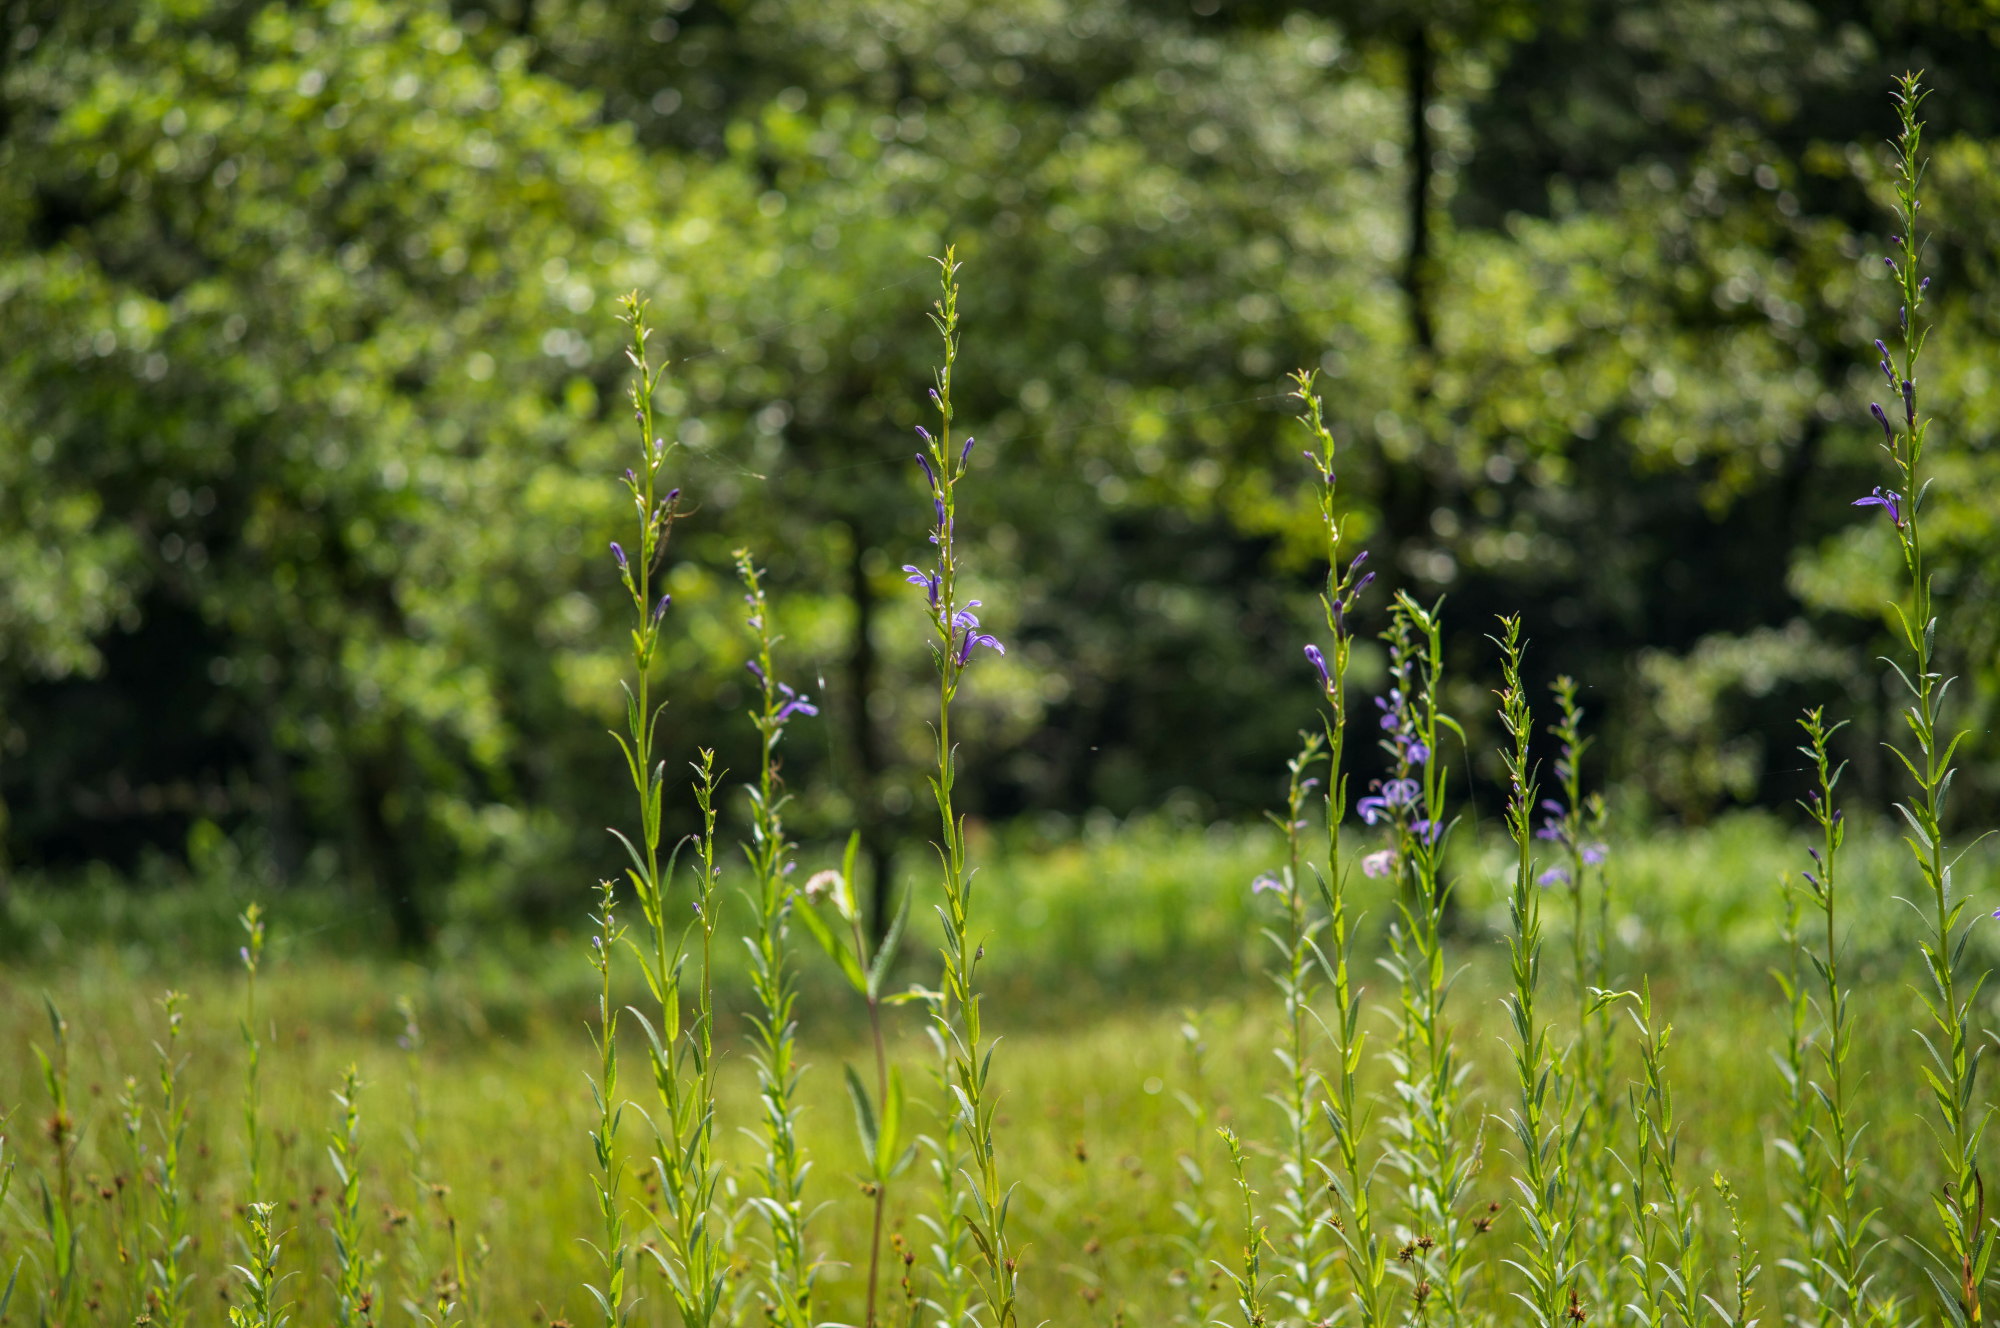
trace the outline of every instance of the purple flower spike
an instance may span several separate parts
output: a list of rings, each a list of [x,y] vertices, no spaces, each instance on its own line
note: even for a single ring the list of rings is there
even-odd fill
[[[621,571],[630,569],[626,553],[618,542],[612,541],[609,547]]]
[[[1307,644],[1304,648],[1304,654],[1321,679],[1323,686],[1331,686],[1331,678],[1323,654],[1317,646],[1312,644]]]
[[[922,453],[918,453],[915,458],[924,472],[930,487],[934,493],[939,487],[937,476],[928,457]]]
[[[1853,506],[1879,506],[1886,510],[1891,517],[1893,523],[1899,530],[1903,524],[1900,511],[1901,495],[1893,491],[1886,491],[1877,485],[1870,495],[1853,502]]]
[[[973,436],[968,436],[963,444],[958,464],[961,470],[966,466],[975,442]]]

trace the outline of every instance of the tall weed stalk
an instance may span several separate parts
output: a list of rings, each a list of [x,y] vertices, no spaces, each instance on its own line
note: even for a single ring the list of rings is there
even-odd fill
[[[747,664],[758,685],[750,717],[759,737],[759,777],[748,790],[751,808],[751,839],[743,846],[750,873],[748,890],[755,930],[746,940],[757,1010],[751,1016],[761,1116],[761,1193],[752,1201],[763,1217],[769,1244],[761,1272],[765,1320],[790,1328],[813,1328],[816,1267],[808,1246],[809,1211],[803,1194],[808,1166],[798,1136],[797,980],[788,946],[787,927],[794,906],[792,849],[782,818],[787,802],[778,752],[788,721],[818,714],[810,700],[779,679],[773,653],[777,641],[761,574],[746,549],[735,553],[737,573],[744,586],[752,656]],[[871,1258],[871,1321],[876,1260]]]
[[[1978,1158],[1994,1107],[1974,1087],[1984,1046],[1976,1012],[1983,977],[1965,971],[1967,896],[1954,887],[1955,856],[1946,848],[1945,806],[1955,776],[1954,755],[1966,733],[1948,728],[1943,708],[1953,680],[1942,673],[1937,642],[1939,615],[1923,538],[1922,517],[1932,482],[1924,463],[1930,421],[1918,409],[1918,365],[1929,331],[1923,312],[1931,279],[1918,276],[1924,247],[1919,228],[1923,120],[1920,111],[1927,92],[1916,73],[1899,78],[1894,96],[1899,116],[1895,184],[1896,256],[1884,258],[1898,286],[1900,346],[1894,353],[1879,339],[1880,368],[1894,394],[1891,411],[1871,404],[1900,488],[1858,499],[1856,506],[1881,506],[1892,522],[1909,581],[1908,598],[1892,605],[1907,654],[1892,667],[1909,695],[1907,744],[1891,746],[1911,780],[1911,796],[1897,805],[1925,891],[1915,903],[1928,928],[1920,948],[1930,987],[1923,995],[1931,1026],[1923,1036],[1928,1063],[1924,1068],[1944,1177],[1934,1200],[1939,1230],[1922,1244],[1942,1314],[1955,1326],[1983,1323],[1983,1288],[1990,1274],[2000,1228],[1988,1215]]]
[[[1357,917],[1349,907],[1348,887],[1351,865],[1343,858],[1342,831],[1349,803],[1345,758],[1348,723],[1347,682],[1354,638],[1351,614],[1375,575],[1364,570],[1368,554],[1360,551],[1342,568],[1342,529],[1334,468],[1335,442],[1326,425],[1311,373],[1301,373],[1293,381],[1313,445],[1305,452],[1316,477],[1315,496],[1325,547],[1327,574],[1321,597],[1329,644],[1326,650],[1310,643],[1303,649],[1319,685],[1328,772],[1325,798],[1326,860],[1312,869],[1327,914],[1323,928],[1328,942],[1315,953],[1332,995],[1332,1017],[1329,1025],[1333,1071],[1321,1102],[1333,1158],[1314,1161],[1336,1201],[1331,1220],[1349,1277],[1352,1308],[1358,1328],[1376,1328],[1387,1321],[1391,1306],[1387,1248],[1378,1224],[1372,1191],[1373,1163],[1363,1159],[1363,1133],[1368,1109],[1357,1086],[1367,1037],[1360,1027],[1362,992],[1354,977],[1352,962]],[[1378,877],[1394,870],[1389,849],[1363,860],[1364,873]],[[1413,756],[1412,738],[1395,744],[1399,762]]]
[[[693,846],[695,877],[687,916],[669,916],[668,891],[679,847],[662,863],[666,763],[654,754],[660,704],[653,702],[651,686],[670,596],[659,588],[668,542],[679,514],[679,488],[662,489],[662,469],[671,447],[656,429],[655,395],[666,368],[650,361],[646,304],[634,294],[622,305],[631,336],[627,354],[635,374],[630,399],[641,442],[638,467],[626,470],[624,480],[636,520],[637,538],[631,554],[615,541],[610,549],[635,613],[630,635],[633,675],[626,685],[627,732],[617,736],[639,805],[637,839],[616,831],[630,858],[628,874],[646,924],[646,936],[633,944],[654,1002],[654,1016],[638,1015],[646,1033],[648,1061],[658,1099],[658,1115],[650,1118],[656,1144],[653,1160],[665,1206],[658,1243],[646,1245],[664,1276],[684,1328],[708,1328],[722,1310],[729,1264],[715,1208],[720,1175],[714,1154],[715,1097],[713,944],[716,931],[715,791],[722,777],[711,750],[699,749],[693,788],[701,828],[684,843]],[[693,1018],[684,1018],[682,986],[690,936],[696,944]]]
[[[1019,1261],[1009,1223],[1013,1191],[1002,1179],[994,1137],[997,1096],[991,1077],[993,1048],[985,1032],[978,973],[985,946],[974,934],[974,877],[968,861],[964,822],[955,802],[957,765],[951,730],[952,705],[977,649],[1005,650],[973,612],[981,603],[961,593],[962,562],[957,539],[958,487],[968,471],[973,439],[954,442],[953,384],[959,350],[958,263],[949,248],[940,261],[941,291],[931,316],[942,341],[943,360],[930,395],[940,423],[935,434],[919,427],[924,449],[917,456],[933,501],[934,522],[930,538],[937,551],[934,569],[906,568],[911,582],[923,588],[938,684],[935,771],[930,780],[938,812],[944,899],[938,912],[944,927],[943,976],[933,1015],[951,1064],[951,1092],[966,1153],[969,1210],[964,1217],[966,1230],[981,1255],[987,1308],[999,1328],[1016,1328]]]

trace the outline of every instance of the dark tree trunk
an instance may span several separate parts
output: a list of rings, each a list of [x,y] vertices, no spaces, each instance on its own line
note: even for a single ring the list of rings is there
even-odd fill
[[[855,801],[859,831],[871,874],[869,921],[875,941],[883,939],[893,914],[894,847],[882,813],[881,790],[882,758],[868,704],[875,689],[877,661],[872,632],[876,601],[866,568],[867,542],[858,526],[850,525],[849,593],[854,612],[854,631],[848,662],[850,741],[855,758]]]
[[[1411,25],[1404,42],[1409,168],[1407,207],[1408,244],[1403,278],[1413,345],[1427,356],[1436,348],[1429,304],[1429,273],[1431,258],[1430,216],[1432,185],[1432,142],[1427,114],[1431,100],[1434,54],[1427,26],[1420,20]]]
[[[428,949],[432,939],[430,920],[419,896],[407,852],[401,844],[388,805],[394,793],[394,752],[374,751],[361,755],[354,765],[354,808],[360,850],[366,867],[391,918],[398,948],[407,953],[419,953]]]

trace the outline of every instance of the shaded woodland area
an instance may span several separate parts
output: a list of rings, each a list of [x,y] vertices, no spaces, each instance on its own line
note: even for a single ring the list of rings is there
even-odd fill
[[[1592,756],[1634,809],[1687,821],[1798,796],[1794,716],[1813,701],[1853,714],[1854,777],[1874,802],[1889,782],[1877,746],[1895,718],[1875,664],[1899,570],[1888,530],[1849,505],[1882,479],[1871,343],[1896,317],[1885,252],[1887,87],[1907,67],[1930,80],[1935,405],[1945,474],[1929,525],[1957,637],[1969,768],[1958,811],[1994,814],[2000,387],[2000,12],[1985,4],[1655,0],[1293,4],[1207,0],[527,0],[511,4],[0,0],[0,794],[5,870],[57,879],[90,861],[137,873],[230,843],[279,880],[351,878],[381,892],[401,941],[420,945],[453,888],[516,916],[566,916],[597,874],[618,779],[602,734],[619,721],[617,585],[603,552],[620,519],[620,292],[647,291],[675,365],[660,400],[688,447],[690,507],[670,581],[681,616],[664,675],[672,751],[713,744],[733,769],[753,764],[730,550],[767,561],[788,647],[824,710],[787,751],[800,833],[863,832],[878,869],[923,833],[923,624],[898,569],[921,548],[929,509],[908,456],[930,369],[931,254],[954,242],[967,266],[960,412],[979,439],[977,591],[1010,647],[963,711],[978,761],[962,803],[987,821],[1173,806],[1199,818],[1255,815],[1311,713],[1297,644],[1316,613],[1313,514],[1284,375],[1319,370],[1359,543],[1390,588],[1448,600],[1464,715],[1486,714],[1491,613],[1523,608],[1538,682],[1571,672],[1612,734]]]

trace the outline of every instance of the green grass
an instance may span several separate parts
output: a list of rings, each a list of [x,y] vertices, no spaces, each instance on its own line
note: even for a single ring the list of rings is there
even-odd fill
[[[1176,1094],[1188,1087],[1180,1035],[1184,1007],[1198,1011],[1216,1110],[1249,1140],[1276,1136],[1271,999],[1248,882],[1276,853],[1268,834],[1143,822],[1041,843],[1025,832],[975,846],[994,982],[988,1016],[1001,1033],[999,1149],[1019,1191],[1026,1317],[1069,1323],[1167,1323],[1184,1301],[1169,1275],[1190,1262],[1173,1244],[1183,1151],[1202,1152],[1215,1204],[1225,1201],[1219,1142],[1196,1131]],[[388,1308],[378,1322],[409,1322],[392,1303],[446,1266],[444,1207],[415,1183],[409,1162],[412,1072],[425,1109],[423,1180],[443,1184],[475,1274],[474,1323],[585,1322],[594,1218],[589,1182],[591,973],[582,952],[587,897],[579,887],[575,933],[559,938],[448,936],[447,958],[433,969],[357,954],[335,901],[316,896],[271,899],[273,943],[261,992],[270,1030],[263,1072],[274,1193],[298,1324],[328,1321],[332,1257],[325,1139],[343,1066],[358,1063],[364,1087],[364,1208]],[[6,904],[14,952],[0,1015],[0,1111],[22,1170],[0,1224],[5,1261],[27,1258],[10,1321],[33,1323],[38,1264],[36,1179],[51,1155],[31,1043],[49,1044],[37,994],[50,993],[70,1021],[81,1145],[77,1202],[94,1209],[84,1253],[97,1323],[128,1323],[122,1289],[144,1231],[115,1217],[125,1176],[115,1100],[128,1074],[150,1091],[165,987],[187,990],[196,1322],[216,1321],[232,1280],[241,1179],[239,998],[230,889],[212,883],[136,897],[86,891],[64,900],[18,892]],[[1768,820],[1747,818],[1615,847],[1620,985],[1649,970],[1660,1007],[1676,1028],[1671,1056],[1685,1122],[1684,1166],[1712,1231],[1722,1214],[1706,1179],[1719,1166],[1740,1190],[1772,1295],[1786,1239],[1776,1195],[1780,1080],[1770,1061],[1785,1015],[1766,970],[1776,956],[1778,872],[1797,865],[1802,841]],[[1857,991],[1857,1100],[1885,1231],[1924,1229],[1931,1148],[1917,1113],[1917,1002],[1896,892],[1909,878],[1891,841],[1875,833],[1851,840],[1848,872]],[[825,972],[808,963],[804,1134],[823,1250],[861,1256],[867,1211],[839,1063],[862,1060],[860,1012]],[[1485,1114],[1507,1106],[1499,917],[1502,849],[1470,841],[1458,863],[1462,909],[1451,953],[1464,962],[1452,1005]],[[740,1025],[725,1026],[720,1146],[735,1175],[748,1175],[753,1083]],[[1489,1120],[1478,1201],[1510,1202],[1502,1131]],[[829,1265],[822,1281],[827,1318],[858,1318],[859,1270]],[[903,1008],[895,1051],[916,1084],[929,1084],[921,1017]],[[1550,1010],[1569,1010],[1560,903],[1551,910]],[[400,995],[417,1005],[427,1041],[415,1065],[398,1046]],[[912,1169],[891,1210],[913,1241],[926,1181]],[[1484,1248],[1486,1289],[1517,1234],[1504,1207]],[[667,1322],[667,1295],[647,1260],[640,1321]],[[1883,1274],[1915,1294],[1919,1277],[1907,1250],[1892,1242]],[[1960,869],[1975,898],[1992,897],[1990,854]],[[929,981],[936,962],[926,942],[908,948],[905,979]],[[1386,985],[1369,966],[1378,1035],[1387,1028]],[[1387,909],[1374,898],[1365,934],[1375,941]],[[1981,925],[1974,948],[1991,964],[1991,922]],[[637,1117],[627,1116],[627,1153],[641,1148]],[[1269,1192],[1270,1159],[1258,1156],[1256,1184]]]

